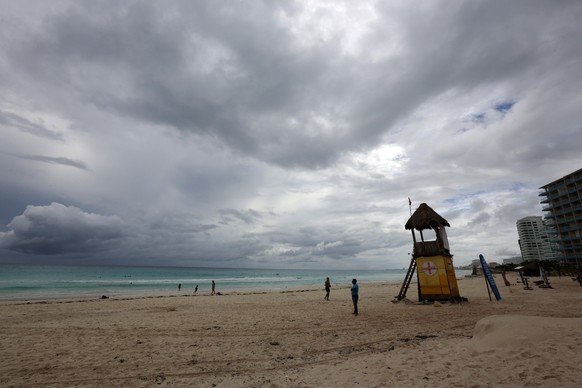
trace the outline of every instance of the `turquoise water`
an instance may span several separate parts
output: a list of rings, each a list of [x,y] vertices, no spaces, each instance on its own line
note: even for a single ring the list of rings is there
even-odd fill
[[[15,265],[0,264],[0,300],[30,300],[53,299],[84,298],[100,297],[102,295],[115,296],[166,295],[193,294],[195,285],[199,285],[198,294],[210,293],[212,280],[216,281],[216,292],[247,291],[279,291],[295,289],[303,287],[323,286],[325,277],[329,276],[333,286],[343,285],[348,286],[354,277],[362,284],[373,282],[398,282],[403,280],[406,271],[402,269],[394,270],[295,270],[241,269],[189,268],[164,267],[70,266]],[[178,293],[178,284],[182,285]]]

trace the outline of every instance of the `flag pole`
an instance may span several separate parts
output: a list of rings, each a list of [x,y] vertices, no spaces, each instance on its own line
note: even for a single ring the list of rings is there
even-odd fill
[[[411,201],[410,197],[408,197],[409,207],[410,215],[412,215],[411,206]]]

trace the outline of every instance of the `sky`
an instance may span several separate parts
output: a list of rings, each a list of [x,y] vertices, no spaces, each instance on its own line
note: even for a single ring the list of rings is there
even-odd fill
[[[542,216],[538,188],[582,167],[582,2],[578,1],[282,1],[125,1],[0,0],[0,263],[196,266],[238,268],[386,269],[408,267],[413,238],[404,226],[411,212],[425,202],[450,223],[447,232],[454,265],[467,265],[481,254],[490,262],[519,255],[516,221],[524,216]]]

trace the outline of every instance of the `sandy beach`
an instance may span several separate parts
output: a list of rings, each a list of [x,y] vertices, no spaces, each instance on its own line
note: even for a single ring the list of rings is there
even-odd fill
[[[353,317],[348,285],[332,285],[331,301],[324,301],[324,290],[219,295],[182,295],[128,299],[114,298],[88,301],[4,302],[0,304],[0,387],[70,386],[121,387],[154,386],[250,387],[336,387],[351,386],[374,387],[579,387],[582,383],[582,286],[568,278],[549,278],[554,288],[525,290],[511,274],[512,286],[504,286],[501,277],[496,278],[503,300],[490,302],[483,277],[459,280],[460,292],[470,300],[462,304],[422,305],[416,303],[416,287],[409,292],[410,303],[392,303],[400,284],[360,284],[360,315]]]

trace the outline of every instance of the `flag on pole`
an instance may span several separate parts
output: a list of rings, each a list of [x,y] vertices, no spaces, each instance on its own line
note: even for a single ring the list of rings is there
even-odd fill
[[[411,206],[411,200],[409,196],[408,198],[409,206]]]

